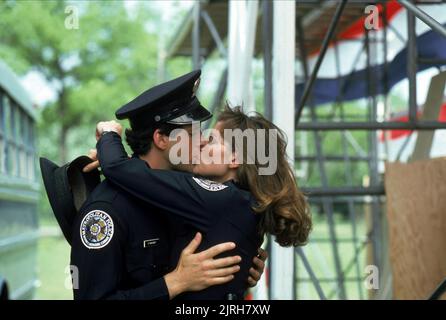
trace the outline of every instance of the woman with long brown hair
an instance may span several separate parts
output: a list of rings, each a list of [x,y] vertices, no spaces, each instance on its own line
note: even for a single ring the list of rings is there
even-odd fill
[[[228,294],[241,300],[247,288],[246,280],[252,259],[256,254],[265,234],[274,235],[280,246],[300,246],[306,243],[312,224],[308,206],[305,197],[299,189],[286,155],[286,140],[282,131],[260,114],[249,116],[243,113],[240,107],[232,109],[227,107],[220,115],[207,143],[202,148],[199,163],[194,166],[193,174],[173,171],[151,169],[140,159],[127,157],[119,134],[105,132],[110,131],[121,132],[120,125],[115,122],[101,122],[97,127],[100,138],[97,146],[99,159],[104,175],[112,182],[145,202],[156,205],[164,210],[163,214],[168,215],[178,236],[173,249],[172,266],[176,265],[181,250],[197,231],[203,232],[203,241],[200,249],[208,248],[214,244],[229,241],[237,243],[234,251],[227,253],[241,256],[240,270],[230,282],[198,292],[187,293],[179,297],[186,299],[225,299]],[[274,151],[275,171],[269,174],[261,174],[265,164],[259,152],[252,152],[252,142],[259,149]],[[240,138],[248,140],[246,144],[232,132],[237,131],[250,133]]]
[[[260,215],[259,231],[262,235],[266,233],[274,235],[281,246],[300,246],[306,243],[312,225],[307,202],[304,195],[299,189],[291,166],[286,155],[286,140],[282,131],[276,126],[258,113],[248,117],[239,107],[231,108],[227,105],[224,111],[219,115],[216,126],[222,136],[225,129],[262,130],[266,130],[265,145],[270,141],[268,135],[273,129],[279,135],[275,141],[277,145],[276,149],[277,159],[275,174],[259,174],[259,163],[257,156],[253,164],[246,163],[248,158],[247,151],[248,145],[243,149],[245,161],[236,169],[236,180],[240,187],[250,191],[256,200],[256,204],[253,210]],[[204,166],[200,164],[194,168],[194,173],[203,174]],[[256,134],[256,146],[260,137]],[[236,146],[238,141],[233,141],[231,145]],[[265,150],[269,150],[268,145]]]

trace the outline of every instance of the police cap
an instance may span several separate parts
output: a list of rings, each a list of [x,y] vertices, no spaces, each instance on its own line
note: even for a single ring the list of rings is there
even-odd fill
[[[195,94],[198,88],[200,80],[201,70],[197,70],[151,88],[147,90],[131,101],[126,104],[116,111],[116,118],[123,119],[129,118],[132,129],[142,129],[161,123],[166,123],[180,125],[185,125],[190,124],[194,121],[204,121],[210,118],[212,114],[202,106]]]
[[[86,165],[93,161],[87,156],[81,156],[63,166],[59,166],[46,158],[40,158],[40,166],[43,180],[50,204],[52,208],[57,221],[67,241],[71,244],[72,224],[76,215],[81,207],[95,187],[101,182],[99,171],[96,169],[85,174],[82,170]]]

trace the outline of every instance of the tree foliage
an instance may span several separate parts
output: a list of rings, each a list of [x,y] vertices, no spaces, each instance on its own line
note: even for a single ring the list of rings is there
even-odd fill
[[[97,120],[114,118],[114,110],[156,82],[157,52],[157,35],[147,30],[147,22],[158,19],[143,1],[137,4],[141,7],[129,12],[121,1],[70,2],[64,1],[0,1],[0,59],[5,60],[20,76],[32,71],[38,71],[56,91],[56,100],[42,107],[40,127],[41,153],[55,157],[57,152],[59,162],[64,163],[79,152],[84,152],[94,144],[94,124]],[[78,14],[78,29],[67,27],[67,19],[76,18],[73,14]],[[74,6],[75,11],[69,11],[70,6]],[[92,138],[86,141],[87,136]]]

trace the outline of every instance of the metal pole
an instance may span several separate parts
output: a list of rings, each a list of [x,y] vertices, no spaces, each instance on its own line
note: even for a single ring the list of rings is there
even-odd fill
[[[267,119],[272,120],[272,30],[273,8],[272,2],[268,0],[263,0],[263,29],[262,27],[263,46],[264,78],[264,114]]]
[[[369,99],[370,103],[369,114],[369,121],[377,121],[377,102],[375,80],[375,75],[371,70],[372,62],[375,62],[376,56],[375,45],[369,43],[370,34],[370,30],[366,29],[365,31],[365,35],[367,59],[367,70],[369,86]],[[381,241],[380,212],[379,204],[376,197],[372,197],[372,230],[373,252],[373,263],[381,270],[382,265],[381,261],[382,251]],[[378,175],[377,150],[377,138],[376,131],[369,131],[368,134],[370,159],[369,164],[370,186],[373,187],[378,184]],[[379,275],[379,279],[381,279],[381,275]]]
[[[435,300],[440,299],[442,295],[446,292],[446,279],[444,279],[436,289],[433,294],[429,297],[429,300]]]
[[[303,29],[302,22],[299,20],[297,24],[297,37],[299,45],[301,64],[303,70],[305,81],[308,81],[309,73],[307,60],[307,55],[305,45],[306,39],[304,39],[304,33]]]
[[[226,89],[227,83],[227,78],[228,70],[226,67],[224,71],[223,71],[219,81],[218,87],[211,105],[211,107],[209,111],[215,116],[219,106],[221,105],[224,94]],[[212,122],[212,118],[208,120],[207,120],[204,125],[205,128],[209,128],[209,127]]]
[[[339,297],[346,300],[346,296],[343,278],[342,268],[338,250],[333,214],[333,205],[330,199],[323,197],[323,207],[327,217],[327,221],[329,228],[329,233],[331,241],[333,255],[337,277],[336,279],[339,290]],[[328,181],[322,156],[323,152],[322,150],[321,139],[319,133],[315,131],[314,134],[316,149],[317,164],[319,169],[323,189],[328,187]],[[308,70],[304,35],[302,30],[301,22],[299,18],[298,24],[298,28],[301,32],[298,38],[300,51],[301,51],[301,57],[305,80],[307,81],[308,77]],[[317,122],[317,117],[313,103],[311,103],[310,111],[311,119],[313,123]],[[298,116],[294,119],[298,120]]]
[[[418,63],[422,64],[439,65],[445,65],[446,63],[446,59],[436,58],[429,58],[419,57],[418,59]]]
[[[269,257],[273,256],[272,255],[272,243],[274,240],[273,236],[272,235],[268,235],[267,238],[267,243],[266,250],[268,254]],[[271,276],[267,277],[267,296],[269,300],[271,300],[273,292],[272,291]],[[273,265],[270,261],[268,265],[269,267],[269,274],[272,274],[274,266]]]
[[[201,12],[201,16],[206,24],[213,38],[222,57],[226,57],[227,56],[227,52],[222,40],[211,18],[206,10],[202,10]]]
[[[409,122],[414,123],[417,119],[417,85],[416,81],[417,67],[417,53],[415,27],[415,17],[412,11],[407,10],[407,23],[408,41],[407,45],[408,47],[407,70],[407,74],[409,82]]]
[[[345,175],[346,181],[348,186],[352,186],[353,182],[351,166],[351,162],[348,150],[348,142],[346,136],[346,131],[341,131],[342,141],[342,147],[343,157],[345,168]],[[356,246],[357,240],[357,235],[355,214],[354,205],[351,199],[348,199],[348,211],[352,229],[353,244]],[[335,51],[336,69],[338,82],[341,76],[340,73],[340,63],[339,50],[338,46],[335,46]],[[341,121],[345,121],[344,112],[344,107],[343,100],[340,100],[340,115]],[[362,284],[359,280],[357,284],[358,292],[359,296],[361,300],[363,299]],[[356,273],[358,277],[360,277],[359,262],[358,258],[355,254],[356,268]]]
[[[320,158],[324,161],[339,162],[345,161],[345,157],[342,155],[324,155]],[[370,157],[362,156],[349,156],[349,161],[359,162],[364,161],[368,161]],[[313,156],[296,156],[295,159],[297,161],[315,161],[317,157]]]
[[[425,23],[429,26],[435,31],[439,33],[444,37],[446,37],[446,28],[441,24],[429,15],[420,9],[416,6],[410,1],[404,0],[400,0],[399,3],[405,7],[407,10],[409,15],[409,11],[413,17],[413,15],[414,15]]]
[[[384,92],[383,96],[384,112],[384,119],[390,119],[390,112],[388,102],[388,93],[389,89],[388,72],[388,65],[387,58],[388,54],[387,33],[388,22],[387,19],[387,7],[385,2],[382,2],[383,10],[382,14],[383,28],[383,60],[384,58],[383,67],[384,65],[383,72],[383,80]],[[390,154],[389,149],[390,132],[386,131],[383,133],[385,137],[384,146],[386,157]]]
[[[300,257],[306,270],[309,275],[312,282],[321,300],[326,300],[326,297],[321,287],[319,282],[312,269],[307,258],[306,257],[301,247],[297,247],[296,250],[297,253]]]
[[[309,80],[306,85],[300,102],[296,114],[296,123],[298,123],[304,106],[310,94],[316,78],[320,67],[323,60],[328,47],[343,11],[344,8],[347,2],[346,0],[342,0],[339,4],[334,15],[323,41],[321,50],[316,63]]]
[[[362,46],[358,52],[357,52],[355,57],[353,61],[352,68],[347,77],[343,79],[341,79],[341,83],[340,88],[341,88],[340,93],[336,100],[337,103],[343,100],[345,95],[345,93],[347,86],[351,81],[352,77],[356,70],[356,67],[362,54],[365,49],[365,46]]]
[[[296,128],[299,130],[337,130],[335,131],[342,130],[425,130],[446,129],[446,122],[430,121],[417,121],[416,123],[400,122],[382,122],[372,121],[370,122],[319,122],[315,123],[311,122],[306,122],[298,124]]]
[[[355,196],[347,195],[349,196],[338,195],[333,199],[333,203],[341,203],[345,202],[348,198],[351,198],[354,204],[361,204],[368,203],[368,197],[364,196]],[[315,197],[311,197],[307,200],[311,203],[313,203],[318,204],[322,202],[321,198]],[[339,238],[339,241],[342,242],[344,238]],[[321,238],[313,237],[312,240],[315,239],[319,239]],[[328,241],[330,240],[325,239]]]
[[[201,10],[200,5],[200,1],[196,1],[194,7],[194,13],[193,17],[194,21],[193,26],[192,41],[193,53],[192,51],[193,65],[193,69],[195,70],[200,68],[201,66],[200,57],[201,59],[200,46],[200,12]]]
[[[356,187],[352,186],[344,187],[328,187],[330,188],[322,187],[302,187],[301,190],[310,197],[318,197],[341,196],[364,196],[368,195],[375,196],[385,195],[385,190],[383,185],[375,185],[377,186],[363,187]]]
[[[280,127],[289,139],[286,149],[286,153],[292,161],[290,164],[294,168],[295,146],[295,125],[294,121],[295,107],[295,73],[294,69],[296,54],[295,55],[296,44],[295,26],[296,24],[296,5],[295,1],[289,1],[279,2],[275,1],[273,4],[273,22],[274,26],[273,31],[273,100],[273,122]],[[271,273],[272,299],[291,299],[295,297],[293,290],[293,272],[295,264],[295,251],[291,248],[285,248],[279,247],[277,243],[272,243],[271,262],[274,266]]]
[[[354,251],[354,255],[353,259],[349,262],[344,270],[345,271],[343,272],[347,274],[355,263],[356,260],[358,259],[361,252],[366,246],[369,240],[367,240],[360,243],[360,245],[355,247]],[[346,281],[354,281],[362,284],[362,283],[363,278],[359,276],[353,279],[347,278]],[[326,296],[329,298],[337,291],[333,290]]]

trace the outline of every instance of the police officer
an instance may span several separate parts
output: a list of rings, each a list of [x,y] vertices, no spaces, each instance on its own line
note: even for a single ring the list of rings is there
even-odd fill
[[[211,287],[199,292],[181,295],[186,299],[242,299],[246,288],[246,282],[253,259],[262,241],[256,230],[259,217],[252,212],[253,198],[250,193],[237,187],[234,182],[219,183],[195,177],[191,174],[167,170],[153,170],[143,161],[134,157],[129,160],[122,144],[119,129],[104,123],[98,126],[98,155],[104,175],[112,182],[149,206],[157,206],[164,209],[158,212],[159,219],[169,218],[176,235],[172,250],[173,252],[171,263],[179,259],[182,247],[189,242],[195,232],[200,231],[205,235],[201,248],[208,248],[222,241],[236,241],[237,248],[220,256],[235,254],[242,256],[240,265],[241,271],[235,274],[235,279],[221,286]],[[118,118],[129,118],[133,130],[138,127],[151,127],[146,121],[162,122],[182,126],[186,130],[190,129],[188,125],[193,120],[205,120],[210,116],[194,95],[197,87],[199,73],[193,72],[164,90],[156,89],[178,96],[177,100],[165,105],[164,109],[157,109],[158,101],[163,100],[154,93],[141,98],[147,104],[129,103],[117,111]],[[167,159],[172,143],[166,135],[155,131],[153,143],[160,153],[158,159]],[[130,131],[127,135],[127,140],[131,145],[137,141],[137,135]],[[181,114],[181,105],[188,112]]]
[[[192,254],[201,241],[199,233],[186,248],[188,242],[183,245],[181,257],[175,252],[177,265],[172,263],[172,243],[178,237],[170,231],[168,217],[159,213],[164,209],[156,205],[149,205],[105,179],[91,194],[73,223],[71,261],[73,267],[74,293],[75,299],[163,299],[172,298],[182,292],[192,290],[201,290],[211,285],[220,284],[230,280],[239,267],[235,265],[241,258],[235,255],[214,259],[217,255],[234,248],[232,243],[221,243],[203,252]],[[201,105],[193,94],[198,86],[200,71],[196,71],[150,89],[146,91],[116,112],[119,119],[123,112],[131,121],[131,129],[128,133],[128,142],[135,153],[134,157],[146,165],[159,169],[165,169],[166,165],[151,147],[153,137],[158,138],[173,128],[196,121],[203,121],[212,115]],[[251,281],[255,283],[263,269],[263,261],[257,260],[257,271],[253,270]],[[140,145],[141,135],[148,138]],[[206,268],[211,270],[203,272]]]

